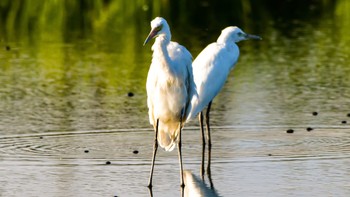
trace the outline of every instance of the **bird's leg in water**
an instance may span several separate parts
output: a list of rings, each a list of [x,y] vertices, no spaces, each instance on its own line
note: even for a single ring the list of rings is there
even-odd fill
[[[180,128],[179,135],[178,148],[178,152],[180,168],[180,177],[181,181],[180,182],[181,192],[181,196],[183,197],[184,195],[184,188],[185,186],[184,181],[183,170],[182,153],[181,149],[182,144],[181,140],[182,141],[181,135],[182,133],[182,120],[180,120]]]
[[[151,168],[149,181],[148,188],[152,189],[152,182],[154,167],[156,155],[158,146],[158,142],[157,139],[158,134],[159,118],[158,120],[157,118],[156,127],[154,142],[153,155],[152,160],[152,164]]]
[[[200,128],[201,132],[202,140],[202,157],[200,173],[202,179],[204,182],[204,176],[205,172],[204,165],[205,161],[204,163],[205,157],[205,146],[206,146],[204,130],[203,123],[203,112],[200,112],[199,117]]]
[[[149,191],[150,197],[153,197],[153,191],[152,187],[148,187]]]
[[[211,147],[212,147],[210,131],[209,115],[212,102],[209,102],[206,113],[206,128],[207,132],[208,148],[208,156],[207,169],[207,173],[210,184],[210,187],[213,188],[213,185],[211,177]]]

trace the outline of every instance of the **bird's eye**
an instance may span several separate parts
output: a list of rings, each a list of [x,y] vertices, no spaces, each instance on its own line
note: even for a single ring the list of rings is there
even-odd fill
[[[157,27],[154,29],[158,32],[162,29],[163,25],[161,25]]]
[[[240,37],[242,37],[244,34],[240,32],[239,32],[236,34]]]

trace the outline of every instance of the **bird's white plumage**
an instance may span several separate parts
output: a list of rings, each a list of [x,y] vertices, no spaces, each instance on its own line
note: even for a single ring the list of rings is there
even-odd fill
[[[189,51],[184,47],[175,42],[170,41],[171,37],[169,26],[163,18],[157,16],[151,23],[152,30],[150,36],[155,29],[156,31],[156,40],[152,47],[153,52],[152,61],[148,74],[146,86],[147,94],[147,102],[149,110],[149,121],[155,128],[156,126],[157,119],[159,119],[158,134],[158,141],[161,147],[168,151],[173,150],[177,141],[180,128],[180,121],[183,121],[187,118],[185,113],[189,104],[194,85],[192,73],[192,57]]]
[[[213,43],[206,47],[199,55],[193,63],[194,81],[196,85],[198,96],[193,96],[191,103],[191,111],[188,116],[188,120],[193,118],[208,105],[208,104],[219,92],[222,88],[224,84],[231,69],[232,69],[238,58],[239,50],[236,44],[229,46],[223,44]]]
[[[190,107],[189,114],[187,120],[195,118],[199,112],[201,112],[214,98],[220,91],[224,85],[227,78],[230,72],[236,63],[239,57],[239,49],[235,42],[246,39],[245,36],[246,35],[243,31],[236,27],[226,27],[222,32],[217,41],[208,45],[196,58],[193,63],[194,82],[197,89],[197,95],[193,96]]]
[[[197,90],[197,95],[194,96],[191,101],[191,108],[188,115],[187,120],[195,118],[199,112],[201,112],[214,98],[220,91],[224,85],[228,75],[233,67],[236,63],[238,59],[239,55],[239,49],[235,42],[225,42],[230,39],[228,39],[228,33],[225,31],[223,31],[219,38],[217,42],[210,44],[196,57],[192,64],[194,76],[193,77]]]

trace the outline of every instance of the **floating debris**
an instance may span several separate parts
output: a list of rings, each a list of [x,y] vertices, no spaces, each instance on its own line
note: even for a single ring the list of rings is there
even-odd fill
[[[272,154],[268,154],[268,156],[272,156]]]
[[[40,136],[39,139],[43,139],[43,136]]]
[[[289,129],[285,132],[288,133],[294,133],[294,130],[293,129]]]
[[[84,150],[85,153],[89,153],[89,150]]]
[[[5,48],[7,51],[11,50],[11,47],[7,45]]]
[[[347,124],[347,121],[344,120],[340,123],[344,124]]]
[[[133,97],[134,95],[134,93],[132,92],[128,92],[128,97]]]
[[[107,160],[106,165],[110,165],[111,163],[112,162],[108,161]]]
[[[318,112],[313,112],[312,114],[313,116],[317,116],[318,114]]]
[[[134,150],[133,153],[134,154],[138,154],[140,152],[138,150]]]
[[[310,131],[315,130],[313,128],[309,127],[307,127],[306,130],[310,132]]]
[[[348,112],[347,117],[350,117],[350,113],[349,114]]]

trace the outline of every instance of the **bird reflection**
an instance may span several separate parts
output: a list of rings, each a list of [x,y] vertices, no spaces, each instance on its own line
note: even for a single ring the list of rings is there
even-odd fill
[[[194,175],[194,174],[187,170],[185,170],[184,173],[184,181],[185,185],[184,192],[184,197],[219,197],[218,193],[216,191],[213,187],[211,176],[208,176],[209,181],[211,186],[210,187],[202,180],[198,177]]]
[[[202,180],[191,172],[192,171],[184,170],[183,172],[185,188],[184,186],[184,193],[181,192],[181,196],[188,197],[221,197],[213,187],[207,185],[204,180]],[[153,197],[153,192],[152,187],[148,187],[150,196]],[[212,185],[212,181],[210,176],[208,176],[209,181],[211,186]]]

